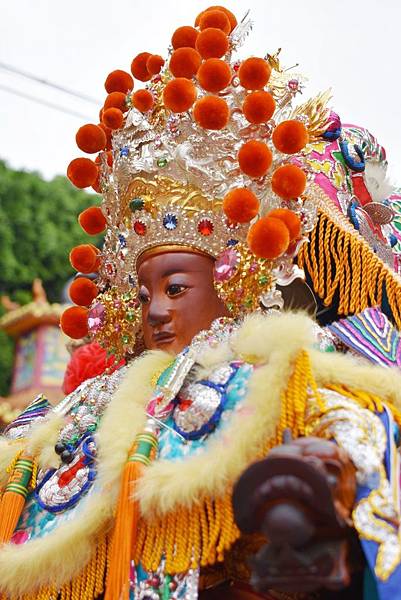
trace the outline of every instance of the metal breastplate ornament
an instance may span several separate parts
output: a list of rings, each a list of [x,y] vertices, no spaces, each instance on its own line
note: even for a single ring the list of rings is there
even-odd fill
[[[88,491],[96,475],[95,465],[96,451],[95,441],[91,435],[86,435],[75,452],[72,460],[70,464],[64,464],[61,468],[49,471],[40,478],[38,485],[35,491],[35,496],[37,501],[42,508],[54,513],[61,512],[74,506],[85,492]]]

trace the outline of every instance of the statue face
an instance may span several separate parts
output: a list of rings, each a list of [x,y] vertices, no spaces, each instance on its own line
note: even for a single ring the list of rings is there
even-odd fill
[[[188,252],[177,251],[155,255],[145,255],[138,269],[139,297],[142,307],[142,322],[145,344],[148,349],[161,349],[175,354],[181,351],[200,330],[209,328],[213,320],[221,316],[229,316],[229,312],[217,295],[213,285],[213,258]]]

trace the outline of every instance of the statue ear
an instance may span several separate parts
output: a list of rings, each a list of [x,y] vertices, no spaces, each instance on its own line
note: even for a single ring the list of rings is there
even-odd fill
[[[289,310],[304,310],[313,317],[316,317],[317,307],[317,303],[312,290],[308,284],[302,278],[297,278],[289,284],[285,286],[281,285],[277,285],[276,288],[281,292],[284,302],[284,309]]]

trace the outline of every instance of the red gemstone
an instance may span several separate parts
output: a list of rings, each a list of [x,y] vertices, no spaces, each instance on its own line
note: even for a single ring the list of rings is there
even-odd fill
[[[140,221],[136,221],[133,227],[135,232],[138,235],[142,236],[146,234],[147,229],[146,225],[142,222]]]
[[[214,226],[212,222],[208,219],[202,219],[198,224],[198,230],[200,234],[204,236],[208,236],[212,234],[214,229]]]
[[[189,399],[182,399],[184,400],[180,400],[179,407],[181,411],[185,412],[193,403],[193,401]]]
[[[72,467],[68,470],[63,473],[58,479],[58,484],[60,488],[65,486],[69,484],[75,476],[78,470],[79,470],[85,466],[84,462],[85,458],[86,457],[81,457],[81,459]]]

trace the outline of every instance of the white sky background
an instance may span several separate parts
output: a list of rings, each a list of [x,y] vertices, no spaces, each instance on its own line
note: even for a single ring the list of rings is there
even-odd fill
[[[76,91],[99,99],[99,107],[0,70],[0,86],[7,86],[63,106],[87,116],[83,119],[67,115],[0,90],[0,156],[12,167],[38,171],[47,178],[64,173],[70,160],[81,154],[75,144],[75,131],[86,122],[97,122],[97,114],[106,93],[103,86],[106,75],[116,68],[129,69],[132,58],[143,50],[165,56],[174,29],[181,25],[192,25],[197,13],[209,6],[208,0],[17,0],[1,0],[2,16],[0,26],[0,61]],[[240,20],[249,7],[254,25],[253,32],[240,52],[243,56],[273,53],[282,46],[281,60],[284,65],[301,64],[297,70],[308,76],[309,82],[302,99],[330,87],[333,91],[332,105],[344,122],[363,125],[371,130],[387,150],[391,178],[401,184],[401,1],[395,0],[223,0],[223,4],[232,10]]]

